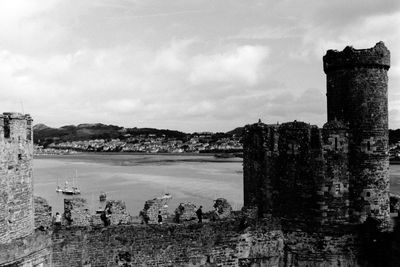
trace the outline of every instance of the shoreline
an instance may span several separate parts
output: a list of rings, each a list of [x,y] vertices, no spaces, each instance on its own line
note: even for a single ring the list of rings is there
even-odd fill
[[[217,154],[223,154],[221,153],[169,153],[152,153],[130,152],[90,152],[84,151],[86,152],[81,152],[66,154],[35,154],[34,157],[50,157],[67,156],[88,155],[133,155],[154,156],[199,156],[204,157],[209,156],[213,156],[213,157]],[[226,159],[241,158],[239,157],[230,157],[228,158],[224,158]]]
[[[220,158],[214,156],[214,153],[148,153],[126,152],[78,152],[80,153],[66,154],[54,154],[34,155],[33,159],[88,159],[92,158],[105,159],[109,158],[110,159],[120,157],[128,157],[127,160],[132,160],[136,163],[142,164],[162,162],[206,162],[229,163],[242,162],[243,158],[238,157]],[[130,155],[132,157],[129,159]]]

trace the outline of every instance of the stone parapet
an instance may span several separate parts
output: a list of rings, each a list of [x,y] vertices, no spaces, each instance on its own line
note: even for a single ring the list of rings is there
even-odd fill
[[[323,58],[324,68],[325,74],[335,70],[339,69],[357,67],[371,67],[375,68],[380,67],[386,69],[390,69],[390,51],[388,50],[383,42],[378,42],[374,47],[367,49],[355,49],[352,47],[348,46],[342,51],[332,50],[328,50],[326,54]]]

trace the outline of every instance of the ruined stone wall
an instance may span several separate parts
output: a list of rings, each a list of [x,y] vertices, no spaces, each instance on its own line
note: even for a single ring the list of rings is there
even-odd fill
[[[273,214],[286,220],[291,221],[296,221],[296,224],[310,224],[319,219],[319,208],[318,204],[320,197],[317,192],[323,180],[321,174],[323,167],[320,133],[317,127],[301,122],[296,122],[282,124],[279,128],[279,137],[278,148],[279,154],[276,160],[276,172],[273,184],[276,192],[275,196]]]
[[[278,153],[278,125],[267,125],[260,122],[255,124],[246,126],[244,131],[243,144],[243,173],[244,207],[257,207],[260,215],[264,214],[268,214],[272,212],[273,202],[273,191],[272,182],[275,172],[275,164]]]
[[[253,191],[247,194],[253,195],[257,208],[262,210],[261,214],[271,214],[276,217],[284,219],[284,224],[289,228],[308,228],[312,226],[319,227],[330,224],[345,224],[349,222],[349,169],[348,150],[349,136],[347,126],[340,122],[334,121],[325,124],[323,130],[302,122],[295,121],[272,127],[256,124],[246,126],[245,131],[244,146],[245,150],[244,156],[247,160],[244,164],[244,181],[254,183],[249,186]],[[257,138],[264,141],[261,147],[253,138]],[[255,164],[264,166],[259,169],[254,169]]]
[[[91,223],[91,215],[89,207],[86,199],[77,197],[76,197],[68,199],[64,199],[64,207],[63,224],[69,225],[82,226],[89,226]]]
[[[197,217],[196,212],[198,208],[197,209],[196,205],[190,202],[186,202],[184,203],[180,203],[178,207],[175,210],[175,216],[174,220],[177,222],[195,220]]]
[[[35,228],[39,228],[44,229],[50,228],[52,225],[52,209],[50,205],[48,204],[47,200],[41,197],[35,196],[34,199],[34,215]]]
[[[104,216],[102,217],[101,213],[91,214],[87,201],[88,200],[78,197],[73,197],[75,198],[64,199],[64,211],[62,223],[63,225],[72,226],[92,226],[115,225],[126,224],[130,223],[132,219],[130,215],[127,213],[125,204],[123,201],[109,200],[107,202],[104,210],[102,210]],[[107,220],[107,223],[104,221]]]
[[[243,263],[262,261],[269,266],[279,266],[279,261],[283,254],[283,236],[280,230],[262,229],[251,231],[245,231],[240,228],[240,223],[236,221],[228,221],[209,224],[192,224],[187,226],[177,225],[167,225],[137,226],[133,225],[108,227],[102,230],[94,228],[71,228],[58,230],[53,233],[53,266],[83,266],[88,263],[92,266],[127,266],[189,266],[248,266]]]
[[[284,266],[301,266],[308,267],[331,266],[337,267],[342,266],[354,267],[359,266],[371,266],[367,264],[366,265],[360,264],[359,253],[359,241],[354,233],[350,233],[341,235],[329,235],[318,233],[310,233],[299,231],[285,233],[285,251]]]
[[[301,122],[294,122],[270,126],[259,123],[245,126],[244,149],[244,185],[249,184],[244,190],[245,196],[251,196],[253,200],[247,202],[258,207],[259,215],[272,214],[276,217],[281,217],[288,221],[294,222],[296,228],[301,222],[306,227],[313,223],[322,221],[325,214],[324,208],[323,197],[320,192],[325,178],[325,162],[323,158],[323,148],[321,132],[317,127]],[[244,205],[249,208],[252,205]]]
[[[111,225],[128,224],[131,220],[131,216],[127,213],[126,208],[125,202],[118,200],[120,201],[112,200],[108,200],[106,204],[106,209],[108,209],[108,216]]]
[[[390,219],[389,208],[389,182],[388,137],[388,111],[387,84],[388,80],[387,71],[390,66],[390,53],[383,43],[379,42],[373,48],[357,50],[347,46],[342,52],[329,50],[323,59],[324,63],[324,70],[327,76],[328,121],[339,120],[349,124],[350,135],[349,146],[350,185],[349,189],[351,218],[356,222],[363,222],[369,215],[382,221],[382,225],[388,224]]]
[[[34,228],[33,185],[32,168],[33,149],[32,136],[32,121],[29,115],[24,115],[16,113],[4,113],[0,118],[0,243],[5,243],[10,242],[14,239],[32,234]]]
[[[295,231],[283,232],[272,220],[260,221],[253,225],[248,225],[240,219],[203,224],[175,225],[151,225],[146,226],[134,225],[114,226],[100,229],[84,227],[72,227],[59,229],[53,232],[53,266],[189,266],[285,266],[289,267],[294,266],[306,267],[315,266],[340,266],[344,267],[367,266],[359,264],[360,247],[359,241],[353,231],[343,234],[310,233],[303,231]]]
[[[168,195],[163,195],[165,196],[155,198],[150,200],[147,200],[144,205],[143,213],[149,218],[149,223],[157,223],[158,221],[158,215],[160,211],[160,213],[164,221],[167,217],[168,215],[168,203],[172,196]]]
[[[348,127],[341,122],[333,120],[325,124],[322,130],[323,146],[324,176],[323,183],[319,192],[322,198],[320,204],[322,219],[322,224],[343,224],[349,221],[349,171],[348,148],[349,139],[348,134]]]

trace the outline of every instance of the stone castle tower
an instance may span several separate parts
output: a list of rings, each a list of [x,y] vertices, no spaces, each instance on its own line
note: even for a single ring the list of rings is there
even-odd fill
[[[357,50],[347,46],[342,52],[329,50],[323,59],[325,72],[327,76],[328,121],[337,120],[344,122],[349,126],[349,147],[350,195],[353,220],[360,222],[364,221],[366,217],[370,215],[379,219],[388,221],[390,215],[388,194],[389,190],[388,125],[388,97],[387,93],[388,81],[387,72],[390,66],[390,53],[383,43],[379,42],[373,48]]]
[[[284,222],[299,227],[303,226],[308,229],[313,226],[363,223],[368,216],[377,219],[384,228],[390,220],[389,191],[388,126],[387,89],[387,71],[390,65],[390,53],[381,41],[372,48],[359,50],[347,47],[341,52],[329,50],[323,59],[327,82],[328,122],[320,129],[316,126],[297,121],[278,125],[268,125],[261,123],[246,126],[244,138],[244,205],[249,207],[257,206],[260,214],[271,214],[282,218]]]
[[[33,157],[32,120],[30,116],[17,113],[3,113],[0,117],[0,244],[10,242],[18,238],[28,236],[34,232],[33,179],[32,161]]]

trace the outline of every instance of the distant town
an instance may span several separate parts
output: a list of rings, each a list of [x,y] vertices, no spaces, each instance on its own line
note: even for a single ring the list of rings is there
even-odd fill
[[[54,154],[73,153],[78,151],[95,152],[130,152],[153,153],[238,153],[242,151],[242,145],[240,139],[234,136],[230,137],[222,138],[215,140],[212,139],[212,134],[193,134],[187,141],[177,140],[174,138],[160,137],[150,134],[148,135],[142,135],[135,137],[129,137],[123,140],[117,138],[109,140],[101,139],[75,141],[52,143],[45,148],[39,145],[35,145],[35,154]]]
[[[148,153],[211,153],[220,154],[221,157],[230,156],[240,156],[242,149],[241,135],[240,128],[237,132],[219,133],[205,132],[188,134],[176,131],[152,129],[128,129],[98,124],[93,125],[89,124],[85,124],[74,127],[72,126],[67,126],[68,130],[63,130],[40,126],[41,127],[34,127],[35,145],[35,154],[68,154],[80,152],[125,152]]]
[[[213,153],[218,156],[224,157],[235,156],[241,156],[242,152],[242,135],[243,128],[240,127],[228,132],[224,133],[201,132],[197,133],[186,133],[170,130],[162,130],[150,128],[125,128],[113,125],[95,124],[83,124],[76,126],[66,126],[59,128],[51,128],[39,123],[34,128],[35,154],[40,155],[48,155],[71,154],[81,152],[122,152],[145,153]],[[400,163],[400,130],[389,130],[390,158],[392,163]]]

